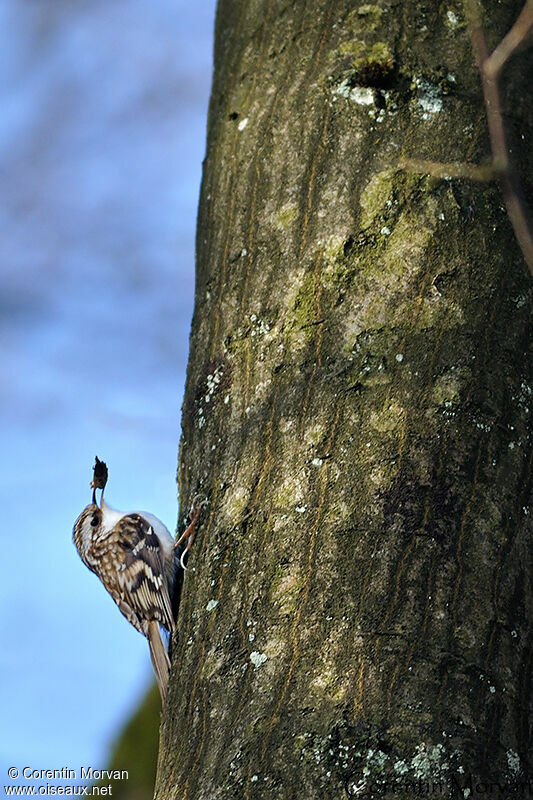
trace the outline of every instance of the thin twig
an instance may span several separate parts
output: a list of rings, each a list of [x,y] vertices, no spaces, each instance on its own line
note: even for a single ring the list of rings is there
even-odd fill
[[[464,178],[483,182],[497,179],[500,183],[508,214],[519,246],[533,276],[533,240],[529,221],[519,182],[511,167],[505,133],[498,80],[504,66],[526,37],[533,27],[533,0],[528,0],[511,29],[491,54],[489,53],[482,21],[482,10],[479,0],[463,0],[468,21],[473,52],[480,72],[488,126],[492,157],[491,166],[483,167],[456,162],[448,164],[424,160],[404,159],[400,161],[400,168],[441,178]]]
[[[485,72],[489,78],[497,79],[498,76],[506,62],[520,45],[523,41],[530,31],[533,24],[533,0],[527,0],[526,4],[511,29],[501,41],[487,60],[484,65]]]
[[[533,276],[533,241],[527,216],[521,196],[521,192],[517,177],[512,173],[504,128],[498,80],[501,68],[525,36],[524,25],[529,18],[529,12],[520,23],[520,18],[531,5],[531,0],[527,0],[524,10],[507,36],[501,42],[502,50],[489,69],[485,68],[490,58],[484,30],[482,24],[479,0],[464,0],[467,14],[473,51],[481,76],[492,154],[492,165],[499,178],[508,214],[521,250]],[[519,23],[518,30],[503,47],[505,40]],[[495,71],[494,64],[501,64]]]
[[[464,178],[480,182],[490,182],[496,178],[496,174],[492,166],[478,166],[460,162],[443,163],[426,160],[420,160],[405,158],[400,160],[398,167],[407,171],[444,179],[451,178]]]

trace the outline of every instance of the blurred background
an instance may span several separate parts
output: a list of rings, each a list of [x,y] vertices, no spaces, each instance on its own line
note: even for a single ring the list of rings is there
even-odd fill
[[[174,533],[177,518],[176,471],[182,397],[194,287],[194,238],[211,73],[214,0],[0,0],[0,193],[0,233],[2,357],[2,547],[0,681],[0,788],[6,783],[8,766],[52,769],[108,766],[110,746],[153,682],[147,642],[129,626],[97,580],[81,562],[70,539],[74,520],[90,499],[89,485],[96,453],[110,468],[105,499],[118,509],[147,509],[160,517]]]

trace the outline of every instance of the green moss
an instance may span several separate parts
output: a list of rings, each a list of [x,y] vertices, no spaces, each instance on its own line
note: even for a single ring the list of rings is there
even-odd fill
[[[387,273],[393,276],[399,277],[411,272],[412,268],[418,269],[422,251],[426,248],[436,226],[419,214],[413,215],[407,211],[398,218],[390,235],[386,234],[386,244],[381,261],[380,275]]]
[[[391,224],[392,229],[384,226],[380,233],[382,239],[380,252],[373,254],[359,263],[359,271],[363,275],[379,282],[379,292],[369,293],[361,307],[358,316],[358,323],[362,329],[380,327],[387,319],[389,325],[397,320],[401,324],[403,311],[410,307],[410,301],[406,301],[406,307],[402,309],[399,304],[395,319],[391,319],[391,310],[389,306],[392,294],[399,291],[404,291],[408,283],[419,268],[421,255],[426,249],[434,231],[434,224],[419,214],[415,215],[405,212]],[[438,311],[438,303],[434,309]]]
[[[330,52],[330,59],[334,60],[347,55],[352,56],[353,72],[343,74],[343,82],[335,91],[342,96],[348,96],[350,91],[354,91],[354,87],[384,87],[394,68],[394,57],[387,43],[382,41],[378,41],[371,45],[360,39],[351,39],[344,42],[336,49]]]
[[[285,230],[291,226],[298,216],[298,206],[294,203],[287,203],[274,215],[274,225],[280,230]]]
[[[375,70],[379,68],[386,71],[392,69],[393,63],[393,57],[388,45],[384,42],[376,42],[370,49],[354,61],[354,69],[358,73],[371,67]]]
[[[331,235],[322,245],[322,250],[323,258],[327,265],[332,265],[340,258],[343,256],[346,241],[344,237]]]
[[[292,327],[303,331],[306,337],[315,337],[317,328],[315,324],[319,322],[319,316],[323,316],[327,313],[327,309],[334,305],[338,297],[339,290],[353,272],[352,258],[344,253],[346,249],[350,250],[353,245],[353,240],[345,235],[335,234],[317,242],[313,254],[314,268],[307,271],[302,276],[297,289],[290,299],[289,312]]]
[[[391,221],[393,223],[395,218],[407,207],[411,207],[424,195],[428,196],[435,192],[442,184],[441,180],[435,181],[427,176],[413,174],[393,169],[388,169],[373,175],[360,194],[361,218],[361,228],[365,230],[373,225]]]
[[[381,433],[392,433],[401,423],[405,416],[405,409],[394,400],[385,405],[382,409],[374,411],[370,414],[370,425],[376,430]]]
[[[401,178],[397,179],[393,170],[387,170],[373,177],[361,194],[361,214],[362,226],[374,228],[378,249],[359,261],[359,272],[366,277],[380,282],[379,292],[368,294],[359,312],[357,321],[362,328],[378,326],[385,321],[402,324],[401,315],[407,308],[399,308],[392,321],[389,306],[392,294],[400,291],[404,292],[420,268],[421,260],[435,232],[440,207],[438,199],[419,181],[410,185]],[[428,286],[428,296],[420,299],[414,321],[418,327],[425,328],[432,324],[445,308],[453,313],[451,318],[461,322],[462,313],[460,308],[451,308],[449,299],[441,299],[437,291],[430,295]],[[408,297],[407,306],[412,302]]]
[[[341,44],[336,53],[355,55],[359,55],[365,51],[366,45],[364,41],[358,40],[350,40]]]
[[[288,475],[282,483],[274,489],[273,496],[274,505],[278,508],[286,510],[294,508],[297,504],[301,502],[304,492],[303,487],[297,479]]]
[[[316,321],[316,300],[315,296],[316,290],[315,277],[312,272],[308,272],[304,276],[296,297],[292,311],[295,325],[300,328]]]
[[[382,19],[383,11],[379,6],[371,4],[365,4],[360,6],[349,14],[346,19],[345,25],[347,29],[355,32],[360,31],[372,31],[380,25]]]
[[[386,208],[388,203],[392,204],[393,200],[393,193],[397,171],[393,169],[388,169],[383,171],[376,173],[367,184],[363,190],[360,197],[361,215],[361,228],[365,229],[371,226],[382,214]]]
[[[345,282],[347,274],[351,274],[353,267],[353,260],[352,253],[354,242],[351,236],[335,234],[317,242],[314,252],[314,257],[320,261],[320,277],[321,305],[323,305],[324,297],[324,292],[337,292],[338,288]]]

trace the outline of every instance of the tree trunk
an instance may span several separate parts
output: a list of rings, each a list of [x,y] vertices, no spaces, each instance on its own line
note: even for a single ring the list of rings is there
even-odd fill
[[[350,0],[303,2],[220,0],[216,28],[215,68],[197,238],[197,285],[178,477],[184,506],[200,491],[211,501],[191,556],[174,648],[170,692],[163,715],[156,795],[157,799],[410,797],[423,792],[473,798],[494,781],[510,789],[530,776],[532,646],[531,529],[532,399],[531,283],[496,186],[407,174],[398,167],[400,157],[480,163],[489,153],[479,78],[460,5],[407,0],[357,6]],[[505,99],[518,167],[532,163],[531,60],[526,52],[505,69]],[[487,30],[493,47],[512,24],[522,3],[506,0],[488,5]]]

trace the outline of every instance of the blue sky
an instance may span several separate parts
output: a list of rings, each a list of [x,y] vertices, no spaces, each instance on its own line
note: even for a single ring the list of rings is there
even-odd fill
[[[105,767],[108,745],[153,678],[145,640],[128,625],[96,579],[81,563],[70,540],[73,522],[90,497],[91,468],[96,454],[108,463],[110,474],[105,499],[117,508],[149,509],[175,530],[177,507],[175,478],[182,397],[194,287],[194,237],[211,72],[214,2],[175,0],[8,1],[0,4],[0,195],[0,230],[2,366],[2,443],[1,473],[3,577],[0,583],[0,705],[1,709],[0,770],[5,777],[7,766],[49,768]]]

